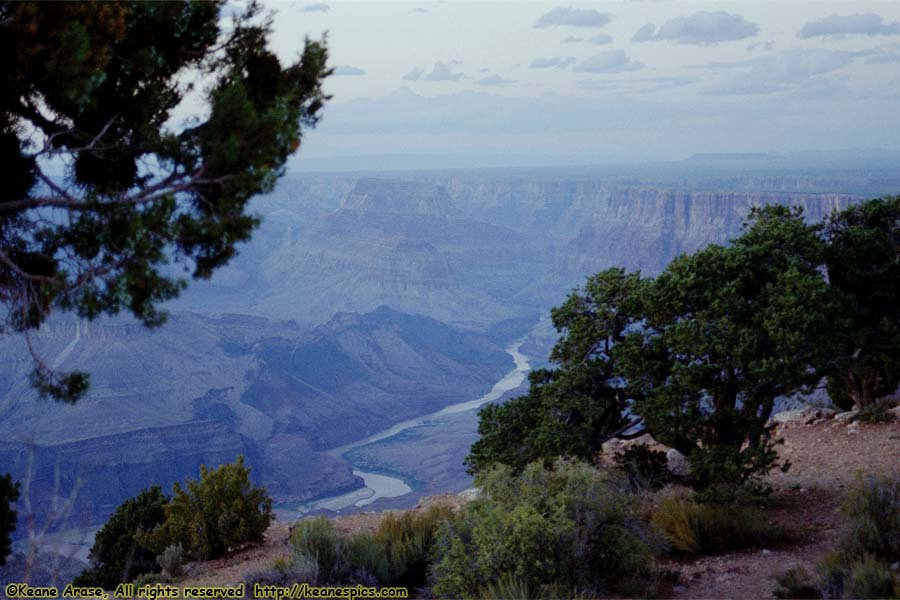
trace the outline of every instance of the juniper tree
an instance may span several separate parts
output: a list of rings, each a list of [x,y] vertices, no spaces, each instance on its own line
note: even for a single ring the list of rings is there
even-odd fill
[[[159,304],[177,296],[189,278],[206,279],[234,255],[237,243],[248,239],[259,220],[246,207],[251,197],[272,189],[290,155],[299,148],[303,128],[316,124],[325,100],[321,82],[329,73],[325,43],[307,40],[301,56],[285,66],[268,46],[271,21],[254,3],[229,21],[223,16],[224,0],[177,2],[0,2],[0,53],[5,57],[0,86],[0,160],[4,169],[4,185],[0,193],[0,290],[5,332],[25,332],[38,328],[54,310],[71,311],[86,319],[127,310],[147,326],[159,326],[166,318]],[[42,394],[73,402],[88,389],[87,373],[54,373],[32,350],[36,363],[32,380]],[[176,118],[179,111],[200,115],[187,120]]]

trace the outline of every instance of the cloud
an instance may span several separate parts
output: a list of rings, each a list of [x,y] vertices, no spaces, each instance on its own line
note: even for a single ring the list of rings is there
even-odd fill
[[[597,45],[605,45],[613,42],[613,38],[606,34],[598,34],[598,35],[588,38],[569,36],[562,40],[562,43],[566,44],[573,43],[589,43]]]
[[[722,70],[733,71],[717,83],[703,91],[704,94],[721,96],[734,95],[748,95],[769,94],[809,87],[810,93],[817,92],[821,94],[837,90],[835,82],[823,76],[847,66],[859,57],[870,54],[866,52],[834,51],[822,49],[791,49],[772,55],[763,56],[749,60],[730,63],[709,63],[701,67]]]
[[[403,77],[404,80],[412,81],[416,81],[422,78],[424,74],[424,69],[418,67],[414,67],[405,75]]]
[[[313,3],[307,4],[301,7],[301,12],[327,12],[330,10],[330,6],[326,3],[322,2]]]
[[[651,23],[648,23],[637,30],[630,40],[633,42],[644,42],[649,41],[653,39],[653,35],[656,29],[655,25]]]
[[[776,43],[774,40],[763,42],[757,42],[750,44],[746,47],[747,52],[753,52],[761,48],[764,51],[771,51],[775,47]]]
[[[333,74],[335,76],[358,76],[365,75],[366,71],[363,69],[355,67],[348,65],[339,65],[334,67]]]
[[[575,57],[540,57],[535,59],[530,63],[529,68],[534,69],[539,69],[554,68],[563,69],[576,62]]]
[[[719,12],[698,12],[688,16],[678,17],[668,21],[661,26],[657,32],[653,24],[648,24],[640,28],[632,37],[632,41],[639,42],[666,40],[684,44],[705,45],[715,45],[721,42],[740,40],[756,36],[760,30],[758,24],[747,21],[742,15]]]
[[[577,82],[578,87],[589,90],[614,91],[626,92],[633,94],[646,94],[696,83],[700,80],[695,77],[654,77],[652,78],[614,79],[585,79]]]
[[[806,39],[820,37],[840,38],[849,35],[900,35],[900,22],[885,23],[881,16],[871,13],[842,16],[833,15],[806,23],[798,34],[799,38]]]
[[[483,78],[474,82],[477,84],[483,86],[500,86],[509,85],[515,83],[513,80],[509,80],[502,77],[499,75],[495,74]]]
[[[538,28],[543,28],[555,26],[596,27],[602,27],[608,24],[612,19],[612,15],[605,13],[601,13],[595,9],[581,9],[570,7],[557,7],[540,17],[533,27]]]
[[[420,7],[416,7],[411,10],[412,13],[423,14],[429,13],[428,9],[427,9]]]
[[[878,50],[866,60],[866,64],[872,65],[885,64],[900,63],[900,51],[894,50]]]
[[[422,80],[429,81],[456,81],[464,77],[463,73],[457,72],[453,72],[451,65],[459,64],[459,61],[451,61],[449,65],[438,60],[435,64],[430,72],[426,72],[424,69],[417,67],[413,68],[407,74],[403,76],[403,80],[414,81]]]
[[[629,58],[623,50],[614,50],[592,56],[579,63],[574,69],[575,72],[592,73],[615,73],[638,70],[644,67],[642,64]]]

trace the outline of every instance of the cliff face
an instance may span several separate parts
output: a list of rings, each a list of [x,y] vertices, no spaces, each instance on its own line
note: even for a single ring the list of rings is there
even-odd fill
[[[334,189],[349,189],[339,207],[330,210],[334,198],[310,200],[313,210],[305,211],[302,200],[291,214],[283,201],[259,205],[265,221],[252,250],[237,259],[224,278],[234,285],[218,294],[203,295],[204,285],[196,292],[208,305],[319,325],[339,311],[367,312],[384,305],[450,322],[485,327],[496,321],[549,308],[592,273],[614,265],[656,274],[674,257],[712,243],[724,243],[740,233],[741,224],[753,206],[775,203],[803,206],[810,219],[817,220],[858,198],[849,194],[801,193],[792,190],[818,186],[818,180],[741,176],[732,181],[741,191],[709,191],[707,187],[722,181],[679,179],[671,188],[592,178],[568,179],[534,175],[459,175],[412,175],[403,180],[361,178],[348,185],[348,176],[334,176]],[[753,191],[771,185],[785,191]],[[328,186],[317,178],[318,191]]]

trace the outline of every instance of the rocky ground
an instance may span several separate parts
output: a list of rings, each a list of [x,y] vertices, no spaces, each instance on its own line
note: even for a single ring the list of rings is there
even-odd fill
[[[847,491],[860,476],[894,474],[900,467],[900,422],[871,425],[849,422],[844,414],[838,416],[820,409],[793,411],[780,418],[774,433],[785,441],[779,448],[780,458],[790,460],[792,467],[785,473],[777,472],[768,479],[773,488],[772,504],[766,511],[768,518],[793,532],[794,542],[784,547],[731,553],[666,565],[682,574],[672,590],[675,598],[724,598],[745,599],[770,598],[777,585],[775,578],[791,567],[799,566],[814,574],[817,563],[832,547],[844,522],[840,507]],[[274,559],[288,554],[287,543],[289,528],[287,524],[277,524],[270,529],[265,544],[210,562],[191,565],[182,585],[232,585],[243,580],[247,573],[270,566]],[[348,533],[374,529],[387,512],[367,512],[336,518],[338,529]],[[456,495],[446,494],[424,499],[414,510],[421,510],[434,502],[460,506],[465,500]]]

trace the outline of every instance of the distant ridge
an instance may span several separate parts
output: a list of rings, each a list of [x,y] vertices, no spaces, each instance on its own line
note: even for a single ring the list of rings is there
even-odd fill
[[[764,153],[699,153],[693,155],[686,160],[690,161],[729,160],[755,160],[769,158],[771,155]]]

